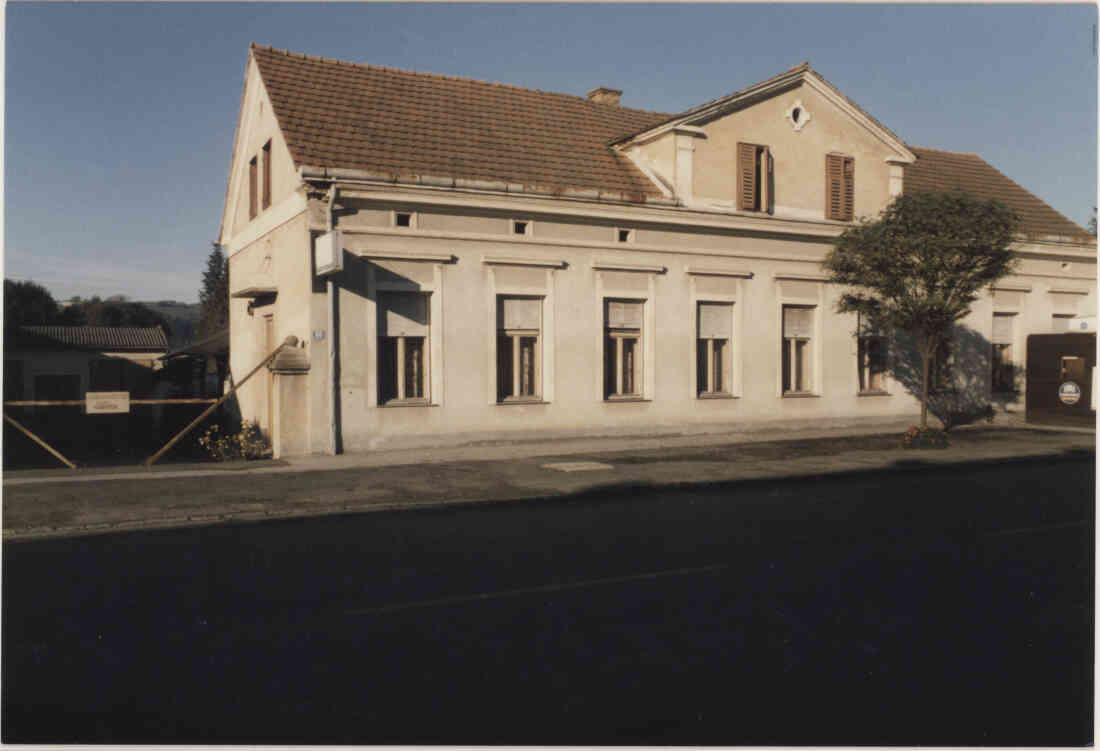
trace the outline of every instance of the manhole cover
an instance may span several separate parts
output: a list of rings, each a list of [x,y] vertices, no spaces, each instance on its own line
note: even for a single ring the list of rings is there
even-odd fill
[[[615,469],[612,465],[591,461],[580,461],[576,462],[565,462],[545,464],[541,468],[565,472],[608,470]]]

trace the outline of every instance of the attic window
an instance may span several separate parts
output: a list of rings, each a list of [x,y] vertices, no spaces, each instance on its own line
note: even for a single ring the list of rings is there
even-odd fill
[[[796,107],[792,110],[791,117],[794,123],[797,124],[799,121],[802,111],[800,107]]]
[[[618,238],[618,242],[624,243],[633,242],[633,235],[632,230],[628,229],[618,229],[617,234]]]
[[[513,222],[513,233],[517,235],[528,235],[530,226],[528,221],[518,220]]]
[[[412,217],[411,213],[405,212],[395,212],[395,226],[400,227],[405,227],[407,228],[412,226]]]

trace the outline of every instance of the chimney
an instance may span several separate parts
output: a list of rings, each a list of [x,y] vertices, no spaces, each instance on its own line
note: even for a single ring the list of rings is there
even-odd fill
[[[606,87],[599,87],[588,92],[587,97],[591,101],[601,104],[616,106],[621,106],[620,102],[620,98],[623,92],[622,91]]]

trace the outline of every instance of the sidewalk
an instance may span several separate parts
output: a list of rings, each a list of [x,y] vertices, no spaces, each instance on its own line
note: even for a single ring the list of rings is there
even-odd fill
[[[953,430],[951,449],[906,451],[897,446],[910,419],[866,425],[797,430],[754,427],[751,431],[712,433],[667,433],[655,436],[544,439],[524,442],[486,442],[446,448],[388,451],[247,463],[28,471],[4,473],[3,540],[11,540],[339,513],[349,513],[561,497],[584,492],[605,493],[706,483],[792,479],[858,471],[913,471],[935,466],[1094,455],[1095,437],[1093,430],[1040,428],[1016,423],[974,426]]]

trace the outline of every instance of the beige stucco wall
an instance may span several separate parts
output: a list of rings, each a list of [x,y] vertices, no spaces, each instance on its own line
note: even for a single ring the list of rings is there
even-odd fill
[[[889,396],[859,396],[854,318],[833,313],[839,290],[815,279],[828,239],[784,239],[738,230],[555,215],[536,211],[515,213],[534,222],[531,236],[517,239],[503,213],[406,206],[420,217],[430,216],[430,227],[396,228],[388,225],[392,204],[382,206],[364,198],[347,198],[338,223],[344,234],[345,269],[334,277],[338,308],[342,442],[345,451],[431,443],[473,436],[556,430],[596,433],[690,425],[733,425],[760,421],[876,418],[916,414],[918,401],[899,384],[888,382]],[[262,313],[274,314],[277,342],[291,333],[301,339],[311,358],[310,374],[285,379],[301,392],[279,395],[280,424],[295,434],[278,437],[279,451],[324,453],[329,450],[328,294],[323,280],[311,281],[309,215],[315,237],[325,212],[312,209],[231,257],[231,288],[239,288],[265,264],[280,291],[275,303],[247,317],[245,300],[232,302],[232,370],[241,375],[262,356]],[[378,407],[377,324],[379,280],[401,280],[432,294],[432,406]],[[543,392],[549,404],[495,404],[495,293],[522,292],[544,296]],[[602,393],[602,299],[611,296],[647,299],[648,402],[608,403]],[[1025,258],[1008,284],[1031,288],[1016,300],[1016,354],[1022,359],[1027,334],[1049,332],[1056,307],[1049,289],[1080,288],[1088,294],[1073,296],[1079,316],[1096,313],[1095,262],[1089,259]],[[698,399],[695,392],[695,303],[707,299],[734,301],[737,322],[733,339],[736,399]],[[785,398],[780,393],[781,305],[785,302],[817,305],[815,397]],[[1005,309],[987,293],[962,324],[986,338],[991,336],[993,311]],[[263,389],[251,382],[240,394],[244,416],[266,419]],[[564,264],[563,268],[486,264],[485,258],[513,257]],[[666,273],[596,270],[596,262],[668,267]],[[752,273],[752,278],[692,275],[700,267]],[[636,227],[635,243],[613,244],[614,226]],[[455,261],[395,259],[386,254],[430,254]],[[805,278],[795,281],[774,278],[791,274]]]
[[[231,220],[230,234],[235,234],[249,224],[249,161],[254,157],[258,157],[257,201],[258,211],[257,221],[295,191],[299,181],[286,144],[273,113],[270,101],[254,62],[249,59],[236,144],[231,166],[227,212]],[[272,184],[271,207],[263,210],[260,198],[262,194],[263,156],[261,152],[263,146],[269,139],[272,144]]]
[[[746,142],[768,146],[774,161],[774,197],[775,215],[825,219],[825,154],[838,152],[855,158],[855,217],[876,215],[889,201],[889,166],[884,159],[898,155],[847,114],[812,88],[804,84],[703,125],[706,136],[694,139],[693,170],[693,192],[696,200],[734,201],[736,197],[737,143]],[[812,118],[799,132],[785,119],[786,112],[799,99]]]
[[[273,286],[279,291],[272,303],[255,306],[250,315],[248,299],[230,298],[230,371],[235,383],[243,378],[269,352],[265,350],[265,316],[273,316],[275,345],[282,342],[288,334],[295,334],[307,348],[311,318],[309,302],[312,291],[312,270],[305,213],[301,214],[229,257],[229,284],[231,292],[254,286]],[[269,430],[267,399],[270,375],[265,370],[255,375],[236,394],[243,419],[259,421],[263,430]]]

